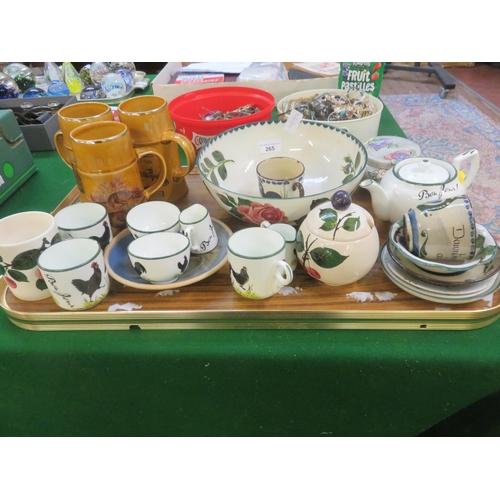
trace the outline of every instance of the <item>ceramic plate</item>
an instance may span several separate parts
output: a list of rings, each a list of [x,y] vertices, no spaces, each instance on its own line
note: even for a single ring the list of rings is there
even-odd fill
[[[432,284],[424,281],[409,272],[395,260],[389,246],[387,246],[387,252],[392,261],[388,265],[392,274],[396,277],[406,282],[413,287],[420,290],[425,293],[439,295],[448,295],[466,297],[464,296],[475,295],[480,292],[489,288],[495,279],[495,274],[487,279],[478,282],[466,283],[458,285],[436,284]]]
[[[471,289],[463,288],[460,295],[454,291],[447,291],[445,286],[441,291],[432,292],[421,288],[415,285],[417,278],[408,274],[405,277],[404,271],[399,268],[390,255],[386,244],[384,244],[380,253],[380,261],[383,269],[387,276],[399,287],[410,294],[428,301],[450,304],[461,304],[473,302],[497,291],[500,287],[500,273],[496,273],[486,287],[475,291]],[[463,285],[467,287],[470,285]]]
[[[218,246],[210,252],[201,255],[191,254],[190,262],[186,270],[176,282],[166,284],[152,284],[141,278],[133,268],[128,257],[127,246],[134,239],[127,228],[115,237],[106,249],[105,258],[109,274],[118,282],[131,287],[146,290],[163,290],[179,288],[198,282],[217,272],[227,262],[227,243],[232,231],[223,223],[212,217],[218,238]]]
[[[474,268],[464,272],[452,274],[444,274],[427,271],[421,268],[408,259],[397,246],[388,244],[388,251],[395,262],[408,273],[421,280],[430,284],[457,286],[487,280],[500,271],[500,250],[497,249],[495,258],[490,262],[486,264],[479,264]]]

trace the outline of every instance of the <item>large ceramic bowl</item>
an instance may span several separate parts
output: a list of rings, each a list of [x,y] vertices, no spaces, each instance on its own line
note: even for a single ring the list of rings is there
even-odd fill
[[[300,122],[293,134],[285,129],[285,121],[268,121],[250,124],[229,130],[215,137],[200,150],[197,156],[197,164],[204,183],[218,204],[234,216],[251,224],[259,225],[265,220],[271,223],[284,222],[292,223],[307,215],[313,207],[330,199],[335,192],[342,189],[352,193],[362,179],[367,165],[367,153],[362,143],[352,135],[333,126],[309,122]],[[304,195],[296,198],[268,198],[261,195],[257,173],[257,166],[264,160],[273,157],[286,157],[295,159],[302,163],[305,168],[302,183]]]
[[[384,105],[380,99],[368,93],[368,100],[374,111],[371,115],[360,118],[356,118],[345,120],[331,121],[309,120],[314,122],[328,124],[336,127],[345,129],[360,140],[363,144],[377,136],[381,117]],[[349,93],[352,96],[360,96],[359,92],[339,89],[318,89],[314,90],[307,90],[294,93],[287,96],[280,100],[277,105],[277,109],[280,114],[289,115],[291,107],[291,101],[299,99],[308,99],[317,95],[321,95],[326,93],[344,96]]]

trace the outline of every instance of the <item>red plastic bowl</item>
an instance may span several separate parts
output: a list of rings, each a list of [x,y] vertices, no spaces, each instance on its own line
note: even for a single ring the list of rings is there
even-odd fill
[[[275,106],[275,100],[272,94],[255,88],[245,87],[215,87],[186,93],[175,98],[168,104],[171,117],[175,123],[177,131],[187,137],[193,144],[197,151],[213,137],[231,128],[259,121],[266,121],[271,119],[273,110]],[[206,114],[207,110],[227,112],[249,104],[257,106],[260,111],[244,117],[224,120],[203,120],[200,115]]]

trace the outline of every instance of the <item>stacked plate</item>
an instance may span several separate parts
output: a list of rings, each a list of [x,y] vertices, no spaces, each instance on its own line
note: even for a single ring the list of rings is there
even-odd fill
[[[475,301],[487,296],[500,289],[500,253],[498,245],[492,235],[483,226],[476,224],[478,246],[476,250],[475,258],[465,264],[455,265],[449,265],[422,260],[410,253],[405,246],[402,230],[402,221],[398,221],[391,226],[388,240],[381,249],[380,259],[383,270],[392,281],[406,292],[423,299],[435,302],[451,304],[461,304]]]

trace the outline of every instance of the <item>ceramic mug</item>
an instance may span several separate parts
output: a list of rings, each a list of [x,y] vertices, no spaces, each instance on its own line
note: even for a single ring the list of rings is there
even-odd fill
[[[263,299],[271,296],[278,292],[280,288],[291,283],[293,276],[293,271],[290,266],[285,260],[286,254],[286,242],[282,235],[275,231],[271,231],[265,228],[253,227],[240,230],[232,234],[228,241],[228,258],[231,283],[236,292],[244,297],[254,299]]]
[[[190,243],[187,237],[181,233],[167,232],[154,233],[132,240],[127,247],[127,251],[131,264],[141,278],[151,283],[171,283],[177,281],[186,270],[190,261]]]
[[[404,214],[403,219],[403,231],[406,245],[408,250],[415,255],[426,260],[449,262],[463,262],[474,258],[476,247],[476,229],[474,216],[470,200],[465,194],[442,200],[433,200],[420,205]]]
[[[75,128],[88,123],[100,121],[114,121],[114,116],[110,106],[104,103],[94,102],[80,102],[75,104],[64,106],[58,111],[58,121],[60,129],[54,134],[54,143],[61,159],[72,169],[75,165],[75,159],[70,138],[70,134]],[[79,178],[76,174],[75,177],[80,194],[81,201],[88,201],[81,185]]]
[[[179,200],[187,194],[188,188],[185,177],[195,166],[196,152],[192,143],[184,136],[176,132],[168,108],[167,102],[164,98],[154,95],[147,95],[130,98],[120,103],[118,107],[118,115],[121,122],[127,125],[130,131],[133,142],[136,147],[147,147],[161,154],[167,166],[167,175],[161,187],[154,195],[154,199],[172,202]],[[139,164],[145,187],[149,187],[159,175],[160,167],[157,157],[150,155],[141,157]],[[184,151],[188,166],[182,167],[178,146]]]
[[[179,221],[180,211],[178,207],[172,203],[156,200],[150,200],[134,207],[127,213],[126,220],[128,228],[133,237],[137,238],[145,236],[149,234],[161,232],[180,232],[180,225]]]
[[[189,238],[190,244],[191,252],[195,254],[203,254],[211,251],[218,245],[218,237],[213,223],[207,208],[199,204],[194,204],[180,213],[180,224],[182,232]]]
[[[110,282],[101,248],[97,241],[85,238],[77,238],[59,242],[48,249],[39,256],[38,262],[43,278],[49,289],[55,303],[61,308],[74,311],[90,309],[100,303],[108,294],[110,287]]]
[[[50,297],[50,293],[44,281],[37,264],[38,256],[51,245],[61,240],[54,217],[49,213],[34,211],[29,211],[10,215],[0,220],[0,272],[12,293],[16,298],[27,301],[41,300]]]
[[[265,198],[296,198],[304,196],[304,189],[303,184],[305,168],[301,162],[293,158],[285,157],[273,157],[262,161],[258,164],[256,169],[259,183],[260,194]]]
[[[126,215],[131,208],[149,199],[162,185],[166,177],[167,168],[163,157],[154,150],[146,148],[134,148],[128,128],[123,123],[107,121],[86,124],[74,129],[70,134],[71,143],[76,161],[75,171],[78,175],[85,194],[89,201],[102,204],[106,209],[110,219],[112,230],[115,235],[126,227]],[[161,167],[160,174],[155,183],[147,188],[144,188],[138,164],[139,160],[146,155],[157,155]]]
[[[289,224],[281,223],[271,224],[267,221],[263,221],[261,224],[261,227],[276,231],[283,236],[286,242],[286,255],[285,259],[292,269],[295,270],[297,266],[297,262],[296,241],[297,231],[294,227]]]
[[[111,226],[108,214],[105,207],[101,204],[90,202],[82,203],[67,206],[59,211],[54,215],[60,233],[63,240],[78,238],[89,238],[97,241],[103,251],[112,239]]]

